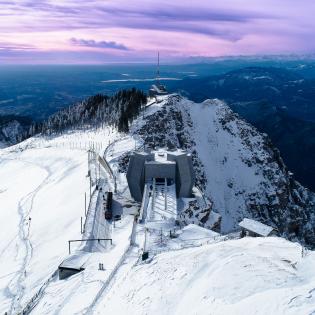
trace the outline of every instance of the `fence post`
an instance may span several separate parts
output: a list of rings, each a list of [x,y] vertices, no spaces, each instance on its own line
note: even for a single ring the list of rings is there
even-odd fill
[[[165,178],[165,185],[164,190],[165,204],[165,211],[167,211],[167,178]]]
[[[144,246],[143,251],[146,252],[147,252],[147,238],[148,228],[145,228],[145,235]]]
[[[154,177],[153,180],[153,184],[152,199],[151,212],[153,215],[155,200],[155,196],[156,182]]]
[[[130,245],[133,246],[135,245],[136,234],[137,222],[137,218],[135,215],[133,223],[132,231],[130,239]]]

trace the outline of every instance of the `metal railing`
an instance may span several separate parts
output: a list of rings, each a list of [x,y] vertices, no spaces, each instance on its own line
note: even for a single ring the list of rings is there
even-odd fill
[[[92,241],[96,241],[100,242],[102,240],[106,241],[110,241],[110,242],[112,246],[112,239],[110,238],[92,238],[90,239],[71,240],[68,240],[68,242],[69,256],[71,253],[71,243],[76,242],[80,242],[84,241],[87,242]]]

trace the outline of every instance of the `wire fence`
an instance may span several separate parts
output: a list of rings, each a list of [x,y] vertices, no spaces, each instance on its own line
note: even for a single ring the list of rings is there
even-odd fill
[[[159,233],[154,235],[153,238],[151,235],[151,246],[149,246],[148,251],[150,254],[154,256],[161,253],[166,252],[183,250],[189,248],[205,246],[206,245],[238,239],[240,238],[238,234],[234,233],[229,234],[225,235],[220,235],[208,237],[187,239],[182,239],[175,237],[172,234],[170,230],[165,230],[161,229]]]
[[[43,284],[40,288],[27,303],[25,307],[23,309],[20,314],[25,315],[27,315],[31,313],[32,311],[36,306],[40,300],[45,290],[49,284],[51,282],[55,279],[58,273],[58,270],[56,270]]]

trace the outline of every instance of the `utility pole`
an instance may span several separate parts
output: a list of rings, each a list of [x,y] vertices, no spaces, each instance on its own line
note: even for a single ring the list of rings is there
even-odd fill
[[[89,177],[90,189],[90,201],[91,199],[91,185],[92,187],[91,178],[91,173]]]
[[[85,216],[87,216],[87,206],[86,202],[87,200],[86,195],[86,191],[85,193]]]
[[[147,259],[148,259],[149,255],[147,248],[147,236],[148,228],[145,228],[145,235],[144,246],[143,250],[142,259],[143,261]]]
[[[162,245],[163,241],[162,234],[163,236],[162,232],[162,228],[161,227],[160,234],[160,245]]]
[[[101,177],[100,172],[100,162],[98,160],[99,172],[99,181]]]
[[[158,60],[157,75],[157,85],[160,85],[160,62],[159,59],[160,61],[159,55],[159,51],[158,53]]]

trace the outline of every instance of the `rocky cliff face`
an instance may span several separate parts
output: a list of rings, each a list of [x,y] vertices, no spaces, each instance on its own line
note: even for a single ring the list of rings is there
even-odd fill
[[[0,148],[5,147],[16,144],[16,143],[20,142],[27,137],[27,133],[30,127],[32,122],[30,118],[26,117],[11,115],[0,115]]]
[[[300,185],[294,178],[282,161],[279,151],[274,147],[266,134],[259,133],[256,128],[244,121],[225,104],[217,100],[208,100],[202,103],[194,103],[176,95],[168,97],[155,112],[145,118],[144,124],[140,125],[132,131],[143,139],[146,147],[153,148],[157,147],[182,148],[192,153],[197,185],[207,196],[211,200],[212,208],[222,216],[221,232],[229,232],[235,230],[239,221],[245,217],[253,218],[277,228],[280,234],[292,240],[298,240],[310,246],[315,246],[315,194]]]
[[[18,143],[22,140],[24,131],[23,128],[19,122],[15,120],[6,123],[1,126],[0,127],[0,143],[1,141],[3,147]]]

